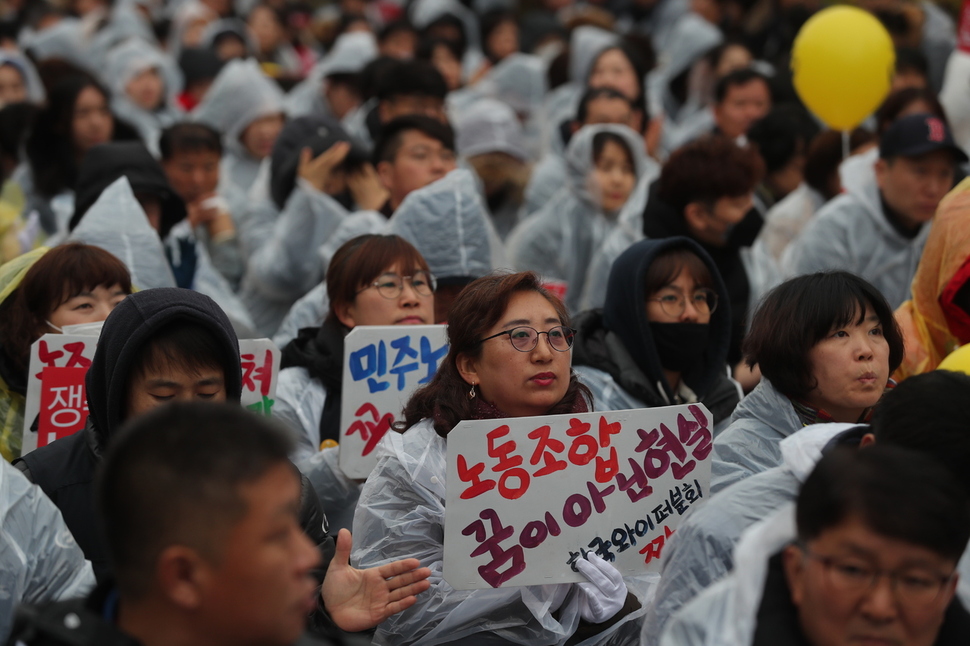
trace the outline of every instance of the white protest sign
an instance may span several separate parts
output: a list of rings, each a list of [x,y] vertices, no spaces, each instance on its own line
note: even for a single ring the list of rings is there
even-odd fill
[[[713,418],[702,404],[570,415],[462,422],[449,433],[443,575],[456,590],[585,581],[571,565],[586,552],[596,552],[625,575],[659,570],[665,541],[675,532],[690,505],[709,494]]]
[[[71,435],[84,427],[88,414],[85,386],[85,377],[95,353],[98,337],[87,334],[46,334],[31,346],[23,431],[22,455],[58,439]],[[241,403],[251,410],[270,415],[274,401],[280,362],[280,350],[268,339],[239,340],[243,385]],[[36,432],[32,430],[36,420]]]
[[[357,326],[344,339],[345,346],[341,404],[339,465],[349,478],[365,479],[377,464],[374,450],[395,419],[400,417],[405,404],[416,389],[431,380],[448,351],[447,331],[445,325],[424,325],[420,326]]]

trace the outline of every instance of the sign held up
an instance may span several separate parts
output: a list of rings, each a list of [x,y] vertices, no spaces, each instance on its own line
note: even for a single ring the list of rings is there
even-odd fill
[[[345,348],[340,425],[340,467],[349,478],[365,479],[377,464],[376,447],[403,409],[413,392],[431,380],[448,351],[446,325],[423,325],[419,326],[357,326],[344,339]]]
[[[443,571],[445,579],[457,590],[584,581],[573,564],[590,551],[610,562],[625,575],[659,570],[664,546],[691,505],[708,495],[713,445],[713,417],[703,405],[695,404],[655,408],[582,414],[462,422],[449,433],[446,514]]]
[[[93,335],[57,334],[46,334],[32,345],[25,408],[22,455],[81,430],[85,425],[88,415],[85,381],[87,371],[95,354],[98,337]],[[241,404],[251,410],[270,416],[274,402],[280,363],[280,350],[268,339],[246,339],[239,341],[242,378]],[[36,432],[31,428],[37,420]]]

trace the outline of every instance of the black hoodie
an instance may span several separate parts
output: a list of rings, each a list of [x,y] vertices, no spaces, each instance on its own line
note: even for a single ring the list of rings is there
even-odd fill
[[[186,208],[184,203],[171,187],[162,167],[142,143],[133,141],[109,143],[96,146],[87,152],[79,170],[75,196],[75,210],[69,224],[69,229],[73,230],[104,190],[122,176],[126,177],[135,193],[148,193],[157,196],[161,201],[162,213],[159,235],[163,240],[172,227],[186,217]]]
[[[124,422],[132,362],[137,354],[159,330],[175,321],[191,321],[207,328],[219,342],[224,368],[227,401],[239,402],[242,389],[238,342],[229,320],[217,304],[208,297],[190,290],[174,288],[157,288],[130,295],[117,306],[105,321],[94,358],[86,377],[86,391],[89,415],[85,429],[25,455],[17,463],[60,509],[69,528],[92,565],[99,579],[103,578],[108,566],[107,553],[95,515],[94,473],[105,449]]]
[[[697,243],[687,238],[677,237],[658,240],[643,240],[633,245],[617,258],[610,273],[604,309],[583,313],[575,321],[578,333],[573,352],[573,365],[587,366],[607,372],[619,386],[648,407],[663,406],[674,401],[674,395],[667,381],[654,344],[645,305],[646,291],[645,280],[649,268],[659,254],[674,248],[687,248],[701,259],[710,271],[719,302],[711,318],[708,347],[695,364],[683,374],[682,379],[713,414],[715,423],[727,418],[739,401],[738,388],[728,377],[726,362],[731,330],[731,311],[727,291],[711,258]]]

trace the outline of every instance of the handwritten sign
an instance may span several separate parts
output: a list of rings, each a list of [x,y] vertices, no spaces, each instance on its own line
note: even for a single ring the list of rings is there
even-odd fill
[[[85,378],[95,354],[98,337],[90,335],[58,334],[46,334],[33,344],[31,350],[25,411],[22,455],[81,430],[86,423],[88,412],[85,388]],[[239,341],[243,384],[241,402],[243,406],[268,416],[272,413],[280,362],[280,350],[268,339],[248,339]],[[37,420],[36,430],[31,430]]]
[[[665,544],[691,505],[709,494],[713,418],[703,405],[681,405],[668,407],[583,414],[463,422],[449,433],[446,512],[443,574],[456,590],[583,581],[573,564],[590,551],[610,562],[625,575],[659,570]]]
[[[423,326],[358,326],[345,337],[345,348],[340,426],[340,467],[348,477],[362,479],[368,476],[377,462],[375,449],[396,418],[400,417],[404,406],[414,391],[431,380],[448,351],[446,325],[427,325]]]

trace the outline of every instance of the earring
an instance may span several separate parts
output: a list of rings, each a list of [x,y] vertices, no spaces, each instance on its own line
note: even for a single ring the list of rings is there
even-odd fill
[[[475,384],[473,383],[472,382],[470,390],[468,394],[468,399],[473,400],[476,396]]]

